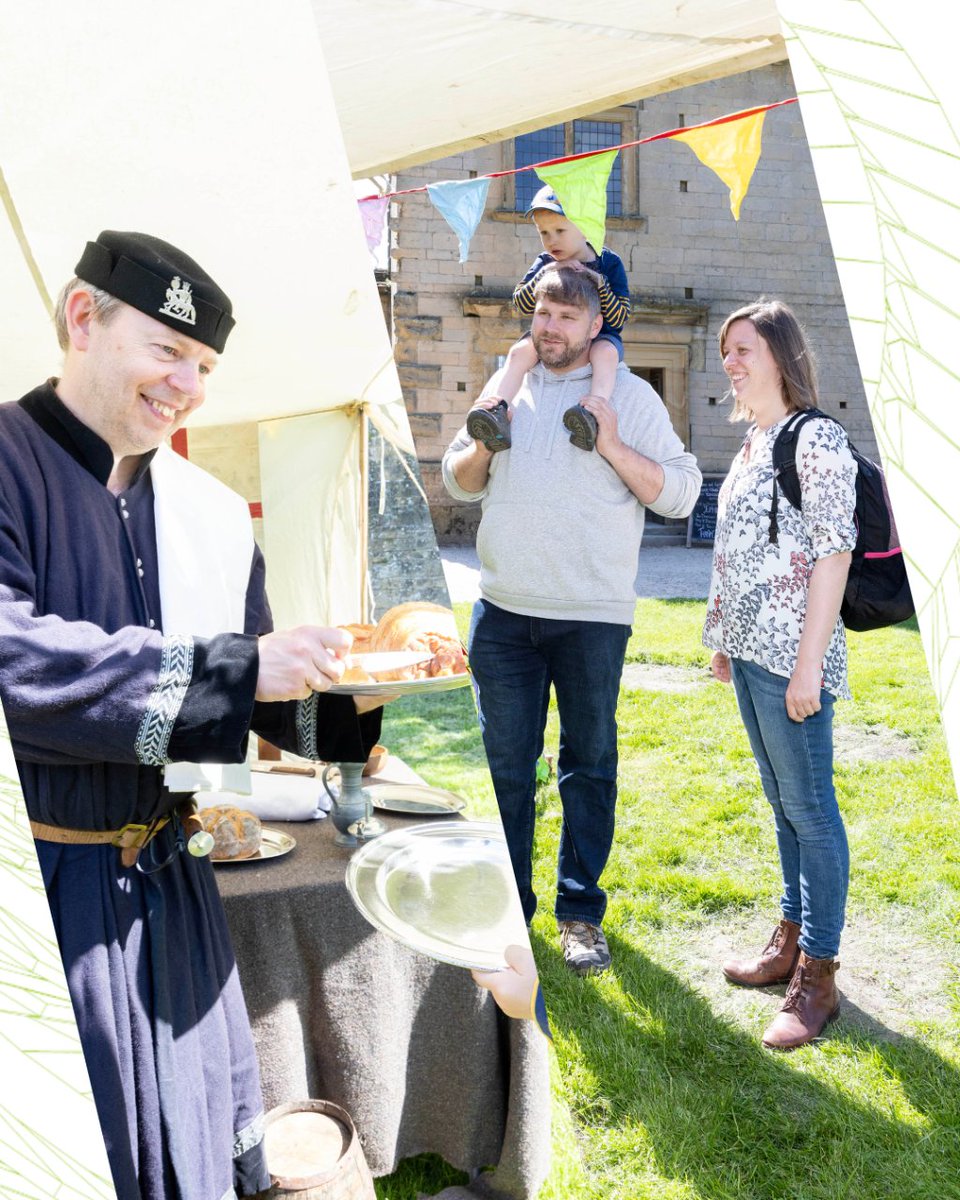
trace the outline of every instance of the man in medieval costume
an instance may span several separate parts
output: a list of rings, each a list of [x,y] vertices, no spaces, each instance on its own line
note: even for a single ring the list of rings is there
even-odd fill
[[[249,1195],[267,1186],[258,1067],[222,907],[208,859],[190,854],[189,798],[201,787],[204,763],[242,764],[250,731],[310,759],[364,761],[379,732],[380,710],[361,713],[351,696],[322,694],[342,675],[350,635],[315,627],[272,633],[262,558],[254,543],[246,502],[163,444],[199,405],[234,322],[228,297],[198,264],[174,247],[148,235],[107,231],[87,246],[57,305],[58,334],[65,356],[62,374],[0,409],[0,688],[118,1197],[122,1200],[214,1200]]]

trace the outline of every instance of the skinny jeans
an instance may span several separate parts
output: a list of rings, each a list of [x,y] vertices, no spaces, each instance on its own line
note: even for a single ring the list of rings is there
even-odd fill
[[[800,925],[800,949],[813,959],[832,959],[837,955],[843,926],[849,875],[849,856],[847,838],[834,791],[832,725],[834,696],[822,689],[820,711],[799,723],[788,718],[784,699],[789,681],[752,662],[731,658],[731,673],[739,708],[759,770],[763,791],[772,808],[784,886],[781,905],[784,918]]]

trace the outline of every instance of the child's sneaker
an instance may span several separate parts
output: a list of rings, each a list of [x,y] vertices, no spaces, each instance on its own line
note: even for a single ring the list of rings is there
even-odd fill
[[[475,408],[468,414],[466,422],[467,433],[476,441],[481,442],[491,453],[509,448],[511,444],[510,426],[507,401],[501,399],[494,409]]]
[[[563,426],[571,432],[570,441],[572,445],[586,451],[592,451],[596,443],[598,428],[597,419],[579,404],[567,409],[563,416]]]

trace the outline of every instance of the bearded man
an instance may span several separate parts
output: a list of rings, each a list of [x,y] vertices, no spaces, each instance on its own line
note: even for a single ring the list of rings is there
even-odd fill
[[[652,388],[621,364],[611,402],[591,394],[589,348],[602,323],[598,290],[590,271],[563,266],[545,271],[536,289],[531,334],[539,359],[509,410],[509,436],[486,444],[461,429],[442,460],[445,487],[455,498],[483,503],[476,545],[481,563],[480,591],[470,628],[469,659],[478,693],[481,729],[526,920],[531,921],[538,903],[532,887],[536,763],[542,751],[551,683],[555,690],[560,720],[558,784],[563,810],[555,910],[566,964],[579,975],[604,971],[611,963],[602,925],[607,899],[599,881],[612,848],[617,790],[617,697],[635,604],[634,586],[646,506],[666,517],[684,517],[694,508],[702,477],[672,427],[665,407]],[[578,402],[597,419],[596,455],[572,447],[562,414]],[[498,378],[495,374],[473,408],[495,409]]]

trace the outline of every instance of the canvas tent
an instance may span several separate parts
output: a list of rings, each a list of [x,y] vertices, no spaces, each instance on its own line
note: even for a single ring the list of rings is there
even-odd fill
[[[3,363],[4,399],[14,399],[57,370],[58,357],[49,317],[50,298],[71,273],[86,241],[104,228],[147,230],[194,254],[232,296],[238,324],[210,385],[208,402],[189,422],[201,442],[209,426],[241,430],[255,422],[253,475],[259,478],[272,605],[278,623],[358,620],[366,593],[364,544],[366,420],[373,421],[387,440],[409,455],[413,447],[314,25],[307,3],[286,5],[268,17],[261,5],[214,0],[199,7],[173,2],[155,22],[136,5],[104,0],[92,21],[88,10],[65,4],[41,4],[5,13],[3,55],[4,104],[0,109],[0,186],[6,217],[0,224],[0,357]]]
[[[359,177],[401,169],[662,92],[763,66],[787,58],[774,0],[607,0],[603,5],[587,6],[580,0],[312,0],[352,172]]]

